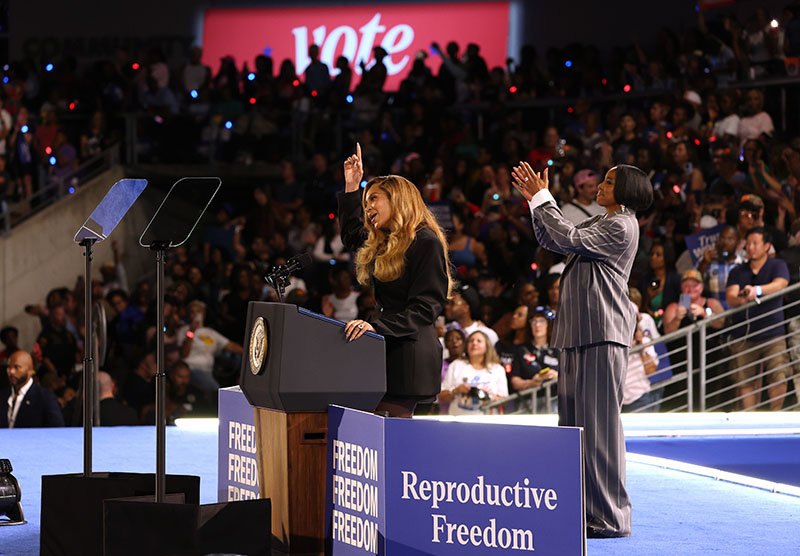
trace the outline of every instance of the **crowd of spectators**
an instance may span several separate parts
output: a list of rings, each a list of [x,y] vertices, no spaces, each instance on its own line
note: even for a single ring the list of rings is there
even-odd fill
[[[72,166],[123,136],[118,117],[124,111],[139,113],[139,150],[153,161],[204,161],[211,155],[236,164],[271,163],[276,175],[241,197],[225,196],[212,208],[212,220],[187,246],[170,252],[165,313],[170,417],[214,411],[217,387],[236,384],[249,301],[278,299],[262,278],[268,269],[301,252],[311,253],[315,264],[293,278],[285,300],[340,319],[368,318],[375,304],[369,288],[356,288],[351,257],[340,242],[335,193],[343,187],[342,162],[357,140],[362,148],[366,176],[397,172],[414,181],[448,233],[451,259],[459,285],[438,328],[448,351],[442,378],[459,396],[474,394],[485,383],[489,399],[553,381],[558,367],[545,333],[557,307],[562,258],[537,246],[527,205],[511,185],[510,166],[526,159],[538,170],[549,168],[551,189],[567,217],[576,223],[602,211],[593,199],[606,170],[618,163],[636,164],[649,175],[655,190],[655,206],[638,215],[642,237],[629,284],[643,319],[637,342],[689,322],[679,296],[690,295],[693,304],[716,313],[726,308],[727,275],[750,258],[746,245],[752,229],[763,230],[770,256],[784,256],[796,267],[800,201],[800,139],[795,121],[782,128],[768,88],[758,86],[761,79],[787,76],[788,61],[800,54],[800,7],[793,4],[777,15],[760,8],[743,24],[727,12],[678,34],[662,28],[652,46],[635,43],[603,60],[597,48],[578,44],[548,51],[542,60],[529,45],[505,67],[488,68],[477,45],[434,45],[433,54],[420,53],[397,92],[384,91],[386,53],[376,47],[375,62],[359,79],[341,58],[335,78],[311,47],[309,68],[299,76],[290,60],[282,61],[276,76],[271,58],[259,54],[252,70],[226,56],[216,73],[202,62],[202,52],[195,48],[182,68],[170,68],[157,50],[138,61],[121,49],[115,59],[98,62],[82,74],[68,58],[43,74],[31,63],[13,64],[6,70],[0,110],[0,174],[7,198],[25,200],[37,189],[35,164],[50,164],[46,148],[56,151],[52,173],[62,167],[62,151]],[[115,263],[104,266],[92,290],[108,309],[109,354],[104,366],[106,388],[135,410],[138,423],[152,420],[155,325],[153,287],[145,279],[129,283],[115,247]],[[74,397],[83,356],[82,284],[50,291],[44,304],[29,309],[43,324],[33,355],[40,381],[57,394],[68,424],[78,422]],[[687,236],[726,225],[715,248],[697,252],[687,248]],[[61,119],[75,111],[91,116],[85,129],[73,129]],[[653,362],[642,357],[631,364],[651,375]],[[13,352],[14,329],[4,328],[1,340]],[[438,73],[429,69],[427,56],[443,58]],[[554,99],[549,109],[528,101]],[[639,372],[635,395],[646,393]],[[497,382],[497,368],[505,370],[507,383]],[[606,97],[621,90],[639,95]]]

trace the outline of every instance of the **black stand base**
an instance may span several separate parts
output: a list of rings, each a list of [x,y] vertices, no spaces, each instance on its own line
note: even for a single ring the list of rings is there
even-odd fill
[[[155,491],[155,475],[131,473],[94,473],[87,477],[82,474],[51,475],[42,477],[40,556],[82,556],[90,554],[99,555],[103,553],[103,501],[107,499],[148,495],[153,495]],[[199,504],[200,477],[184,475],[166,475],[166,488],[168,493],[181,493],[188,503]]]
[[[17,502],[12,508],[5,513],[6,519],[0,518],[0,526],[4,526],[21,525],[28,523],[24,518],[24,513],[21,504]]]
[[[271,506],[269,498],[204,505],[173,503],[176,498],[168,494],[166,503],[156,503],[153,496],[104,501],[104,556],[139,556],[145,554],[149,556],[197,556],[214,553],[256,556],[269,556],[271,536]]]

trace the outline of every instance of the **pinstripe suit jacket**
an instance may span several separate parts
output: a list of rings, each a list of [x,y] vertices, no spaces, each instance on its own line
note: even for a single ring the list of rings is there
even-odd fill
[[[631,346],[637,318],[636,311],[628,296],[628,280],[638,245],[639,229],[635,213],[627,209],[617,211],[611,215],[601,215],[590,218],[576,226],[565,219],[549,193],[542,191],[531,201],[534,232],[539,243],[547,249],[567,256],[559,287],[559,301],[550,346],[557,348],[569,348],[607,342],[613,342],[626,346]],[[548,201],[535,206],[544,199]]]

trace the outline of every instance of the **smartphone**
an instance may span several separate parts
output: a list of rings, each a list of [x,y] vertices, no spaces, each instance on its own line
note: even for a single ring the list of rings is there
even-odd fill
[[[690,310],[691,302],[691,296],[688,294],[680,294],[680,297],[679,304],[687,309],[687,311]]]

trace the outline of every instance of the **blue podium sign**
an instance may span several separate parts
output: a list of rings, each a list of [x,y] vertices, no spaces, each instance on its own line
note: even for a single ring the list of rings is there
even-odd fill
[[[238,386],[219,389],[218,476],[218,502],[238,501],[259,498],[258,475],[254,410]]]
[[[364,412],[333,406],[329,407],[328,470],[326,500],[326,539],[332,556],[373,554],[389,556],[469,554],[482,555],[511,550],[550,556],[584,556],[586,547],[582,472],[581,429],[424,420],[388,419]]]

